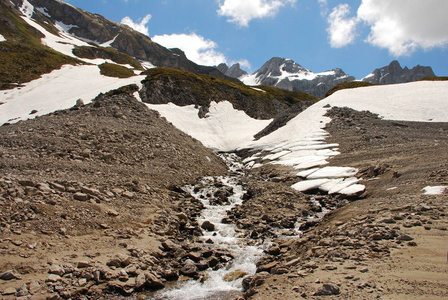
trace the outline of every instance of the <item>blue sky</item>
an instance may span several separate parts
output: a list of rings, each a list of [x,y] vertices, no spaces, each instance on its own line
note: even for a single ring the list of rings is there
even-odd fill
[[[185,51],[190,59],[200,64],[213,65],[223,62],[231,64],[239,61],[248,72],[254,72],[272,57],[277,56],[291,59],[316,73],[339,67],[348,74],[360,78],[396,59],[404,66],[411,68],[418,64],[432,67],[437,76],[448,76],[448,6],[448,0],[351,0],[344,1],[328,0],[69,0],[68,3],[88,11],[100,14],[111,20],[124,23],[148,35],[155,41],[167,47],[178,47]]]

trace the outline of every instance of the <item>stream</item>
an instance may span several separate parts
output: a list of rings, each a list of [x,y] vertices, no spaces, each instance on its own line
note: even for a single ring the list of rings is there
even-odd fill
[[[243,203],[243,197],[246,192],[241,184],[244,174],[244,166],[236,154],[220,154],[230,169],[229,176],[205,177],[199,182],[194,185],[182,187],[185,191],[195,198],[201,201],[205,208],[198,218],[198,222],[201,226],[204,222],[210,222],[214,226],[213,230],[203,230],[202,243],[197,243],[198,246],[208,244],[231,253],[233,257],[224,267],[217,270],[207,269],[203,280],[192,280],[177,283],[174,287],[167,288],[155,294],[154,299],[190,300],[215,299],[230,300],[242,295],[242,283],[244,276],[256,274],[256,262],[263,256],[264,250],[268,249],[271,242],[247,238],[245,234],[232,224],[226,224],[222,222],[232,208]],[[324,211],[316,216],[310,218],[316,219],[324,216]],[[224,198],[215,196],[221,193],[227,194]],[[298,225],[307,220],[298,220]],[[233,280],[224,280],[230,276]],[[216,199],[225,199],[220,201]]]

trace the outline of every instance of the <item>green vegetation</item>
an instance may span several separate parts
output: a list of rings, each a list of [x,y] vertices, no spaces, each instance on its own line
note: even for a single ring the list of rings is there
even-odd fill
[[[419,80],[420,81],[448,81],[448,76],[438,77],[440,76],[427,76],[429,77],[425,77]]]
[[[79,60],[63,55],[46,46],[42,45],[40,41],[42,34],[30,26],[18,16],[19,15],[4,4],[0,4],[0,31],[7,41],[0,43],[0,90],[13,88],[21,84],[38,78],[42,75],[59,68],[65,64],[77,64],[81,63]]]
[[[374,86],[375,84],[370,83],[366,82],[358,81],[353,81],[351,82],[346,82],[340,83],[331,88],[329,91],[328,90],[324,96],[325,97],[327,97],[331,95],[337,91],[345,89],[350,89],[362,87]]]
[[[292,92],[284,91],[274,87],[258,86],[254,88],[247,86],[240,82],[235,82],[207,75],[199,74],[181,70],[168,68],[153,68],[146,71],[142,74],[147,75],[145,81],[157,81],[162,80],[162,82],[176,81],[180,86],[189,87],[190,91],[200,99],[207,101],[211,98],[215,98],[216,95],[226,94],[227,100],[233,100],[241,95],[251,97],[255,100],[272,100],[276,99],[291,106],[294,102],[301,101],[318,101],[319,99],[311,95],[299,92]]]
[[[113,96],[123,94],[132,94],[138,91],[139,89],[139,88],[136,84],[132,84],[130,85],[126,85],[114,90],[112,90],[106,93],[107,96]]]
[[[118,64],[127,64],[138,70],[143,70],[142,66],[137,60],[126,54],[118,51],[111,47],[106,48],[104,47],[96,47],[80,46],[76,46],[73,50],[73,54],[80,58],[93,59],[98,58],[109,59],[113,61]]]
[[[135,74],[132,70],[131,70],[123,66],[118,65],[110,63],[104,63],[100,65],[99,64],[100,73],[105,76],[111,77],[124,78],[128,78],[136,75]]]

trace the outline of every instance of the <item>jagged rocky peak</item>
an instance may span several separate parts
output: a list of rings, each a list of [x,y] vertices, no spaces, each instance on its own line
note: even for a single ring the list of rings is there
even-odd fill
[[[269,76],[273,77],[282,76],[283,72],[292,73],[303,73],[310,72],[309,70],[302,67],[302,66],[290,59],[283,58],[279,57],[275,57],[267,61],[257,72],[256,70],[257,77],[264,77]]]
[[[234,78],[240,78],[240,77],[248,74],[246,71],[242,70],[240,64],[238,63],[234,64],[230,67],[226,66],[228,65],[224,63],[221,63],[221,64],[217,66],[217,69],[224,74],[229,77]]]
[[[418,65],[409,70],[407,67],[402,68],[398,61],[394,60],[389,65],[375,70],[370,74],[362,79],[362,81],[371,83],[376,84],[388,84],[403,83],[408,82],[415,81],[428,76],[435,76],[435,75],[431,67]]]

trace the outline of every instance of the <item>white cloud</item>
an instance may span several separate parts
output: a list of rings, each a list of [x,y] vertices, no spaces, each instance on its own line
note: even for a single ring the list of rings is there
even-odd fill
[[[275,16],[280,8],[288,4],[292,5],[298,0],[219,0],[219,6],[218,15],[227,17],[229,22],[234,23],[242,27],[247,27],[252,19],[270,17]]]
[[[149,35],[149,30],[147,25],[152,16],[149,14],[148,14],[138,23],[134,22],[131,18],[127,16],[122,19],[121,22],[122,24],[127,25],[137,31],[143,34],[148,35]]]
[[[215,49],[219,46],[214,41],[205,39],[205,38],[195,33],[190,34],[173,34],[169,35],[165,34],[152,37],[153,41],[167,48],[178,48],[184,51],[188,59],[189,59],[198,64],[202,65],[213,66],[228,62],[224,54]]]
[[[329,36],[330,45],[335,48],[340,48],[354,42],[356,35],[356,29],[358,22],[357,17],[348,17],[350,13],[350,6],[347,4],[341,4],[334,8],[328,17],[329,26],[327,29]]]
[[[434,47],[440,47],[448,45],[448,20],[447,16],[448,8],[448,1],[444,0],[396,0],[392,1],[388,0],[363,0],[358,10],[358,15],[359,19],[364,21],[370,26],[371,31],[367,38],[367,42],[379,47],[388,49],[391,54],[395,56],[409,55],[419,48],[427,50]]]

